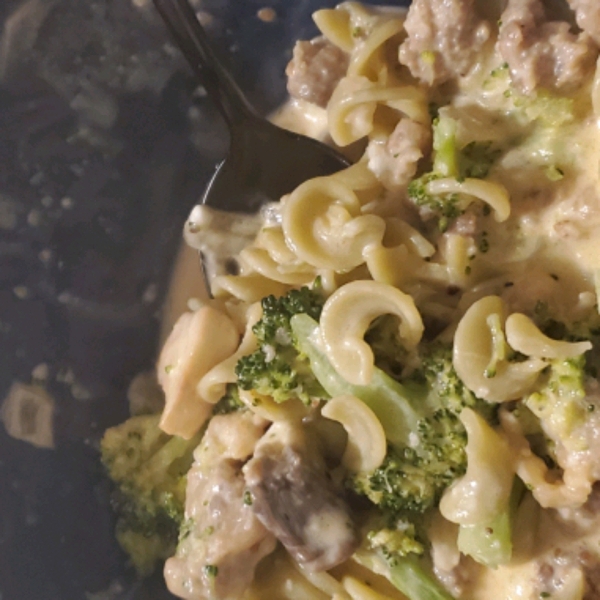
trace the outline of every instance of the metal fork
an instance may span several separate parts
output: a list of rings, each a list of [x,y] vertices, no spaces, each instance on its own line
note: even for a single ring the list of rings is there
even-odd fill
[[[230,134],[230,144],[228,156],[218,166],[200,202],[209,208],[254,216],[265,203],[276,201],[303,182],[314,177],[331,174],[349,165],[348,161],[334,149],[308,137],[279,128],[257,114],[231,76],[216,57],[206,33],[188,0],[152,0],[169,29],[176,44],[193,69],[208,95],[217,106],[227,123]],[[207,259],[209,248],[202,251],[205,276],[210,279],[215,268]],[[219,264],[226,264],[231,257],[220,257]],[[206,237],[209,246],[211,236]],[[234,230],[229,235],[236,235]]]

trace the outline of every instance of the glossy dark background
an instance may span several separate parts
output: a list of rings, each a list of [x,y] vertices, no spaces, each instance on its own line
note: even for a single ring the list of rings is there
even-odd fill
[[[41,362],[49,366],[48,388],[56,401],[56,450],[43,451],[6,437],[0,422],[0,600],[95,600],[95,593],[107,590],[106,600],[129,599],[145,600],[167,598],[159,573],[153,580],[137,581],[113,539],[113,520],[108,504],[109,488],[98,461],[97,444],[103,430],[127,417],[126,388],[133,376],[154,362],[161,304],[167,287],[170,266],[179,244],[182,222],[227,147],[227,135],[211,103],[196,92],[197,84],[172,46],[151,6],[138,7],[130,0],[0,0],[0,20],[5,52],[0,51],[0,192],[0,268],[0,401],[14,380],[30,382],[32,369]],[[294,40],[316,34],[309,14],[319,6],[334,6],[335,0],[203,0],[201,8],[213,16],[208,29],[217,49],[256,108],[265,115],[285,99],[284,71]],[[264,24],[256,12],[267,5],[277,10],[276,21]],[[28,295],[23,300],[14,293],[24,286]],[[70,371],[77,385],[62,381]],[[20,21],[13,16],[18,8],[24,11]],[[13,33],[7,55],[6,42],[9,31]]]

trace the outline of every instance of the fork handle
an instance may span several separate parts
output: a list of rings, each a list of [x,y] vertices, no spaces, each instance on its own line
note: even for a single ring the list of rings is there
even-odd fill
[[[242,121],[246,119],[256,117],[256,113],[229,73],[220,62],[213,51],[208,37],[193,8],[187,0],[153,0],[155,6],[171,33],[175,41],[202,84],[210,98],[214,101],[230,128],[234,128]]]

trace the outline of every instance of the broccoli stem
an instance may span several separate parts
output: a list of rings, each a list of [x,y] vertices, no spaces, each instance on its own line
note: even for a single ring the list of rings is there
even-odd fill
[[[415,558],[406,555],[406,557],[395,559],[389,567],[390,573],[390,581],[396,588],[411,600],[454,600],[453,596],[442,587],[419,563]]]
[[[445,177],[453,177],[458,175],[457,153],[456,140],[457,123],[454,119],[447,117],[440,117],[434,122],[433,133],[433,146],[435,153],[433,171],[440,174]]]
[[[382,424],[388,441],[393,446],[402,448],[410,444],[410,433],[417,431],[418,422],[432,411],[428,405],[426,389],[413,384],[409,386],[400,384],[376,367],[370,384],[365,386],[352,385],[339,375],[315,342],[315,336],[319,324],[306,314],[297,314],[291,318],[291,326],[301,352],[308,357],[312,371],[323,388],[332,397],[349,394],[358,398],[371,408]]]
[[[490,568],[496,568],[500,565],[507,564],[512,556],[512,528],[515,514],[524,492],[525,488],[519,479],[515,478],[509,501],[492,521],[484,523],[471,525],[460,525],[458,539],[458,548],[463,554],[471,556],[474,560]]]
[[[371,570],[385,577],[403,594],[410,600],[456,600],[453,596],[437,581],[431,572],[420,563],[414,556],[395,557],[387,559],[379,552],[369,552],[360,549],[353,557],[358,563]]]

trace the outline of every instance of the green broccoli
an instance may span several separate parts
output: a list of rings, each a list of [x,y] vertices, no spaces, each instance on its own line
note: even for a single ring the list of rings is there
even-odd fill
[[[465,209],[465,203],[457,193],[435,195],[428,192],[427,185],[432,181],[440,178],[453,177],[460,181],[466,178],[483,178],[487,176],[493,164],[501,154],[500,150],[490,141],[479,142],[473,141],[460,148],[456,136],[458,124],[454,119],[447,116],[438,116],[433,123],[433,144],[434,156],[432,170],[413,180],[408,187],[408,198],[426,214],[431,214],[437,217],[439,230],[444,232],[453,220],[462,214]]]
[[[400,338],[399,318],[394,315],[382,315],[374,320],[365,334],[364,338],[373,352],[374,356],[375,365],[392,377],[399,380],[404,370],[408,354],[404,347]]]
[[[494,410],[485,402],[476,398],[462,383],[452,367],[452,350],[444,346],[433,345],[422,358],[422,366],[401,384],[376,367],[370,384],[365,386],[352,385],[340,377],[313,340],[318,324],[307,315],[297,315],[292,318],[291,323],[301,351],[307,356],[315,376],[331,397],[350,393],[360,399],[372,409],[382,423],[389,445],[388,453],[383,464],[372,473],[358,476],[350,483],[355,490],[367,496],[386,513],[396,516],[406,511],[420,513],[437,504],[445,488],[466,471],[466,432],[458,417],[463,407],[468,406],[484,412],[486,417]]]
[[[600,416],[600,406],[595,393],[589,393],[597,384],[599,369],[598,339],[600,335],[600,317],[595,309],[584,319],[566,323],[553,319],[546,303],[539,302],[534,311],[534,319],[539,328],[547,335],[554,339],[572,342],[591,341],[592,349],[573,358],[550,360],[538,380],[535,391],[524,397],[519,405],[512,411],[529,443],[533,453],[542,459],[553,476],[560,478],[562,468],[569,468],[565,460],[568,455],[580,454],[581,460],[592,445]]]
[[[559,96],[547,91],[541,91],[534,96],[516,95],[513,96],[513,104],[516,110],[513,113],[514,116],[528,124],[536,122],[544,127],[552,129],[560,127],[573,121],[575,115],[574,104],[574,100],[563,96]]]
[[[367,535],[369,546],[373,549],[381,551],[384,556],[388,559],[403,557],[413,554],[420,556],[423,555],[425,549],[424,545],[419,538],[415,524],[411,522],[399,519],[393,524],[393,528],[385,525],[371,529]]]
[[[547,303],[543,301],[538,301],[534,309],[533,319],[540,330],[549,337],[553,339],[571,342],[591,341],[592,349],[585,354],[585,372],[586,376],[596,379],[600,374],[600,311],[595,307],[583,318],[567,323],[554,318]],[[559,276],[550,274],[554,279]]]
[[[408,187],[408,197],[416,206],[424,210],[426,215],[429,213],[436,216],[438,220],[438,228],[442,232],[447,230],[451,222],[463,213],[464,209],[461,204],[459,196],[454,193],[450,194],[436,195],[430,194],[427,190],[427,184],[431,181],[440,177],[440,176],[434,173],[427,173],[412,181]]]
[[[365,495],[386,512],[397,515],[407,510],[422,513],[438,503],[442,493],[456,478],[464,474],[466,469],[465,447],[467,442],[466,432],[459,418],[460,413],[464,407],[468,406],[476,409],[488,419],[493,419],[493,406],[475,397],[462,382],[453,368],[451,347],[440,344],[433,344],[423,349],[420,366],[404,383],[412,393],[426,399],[424,405],[427,411],[417,419],[415,428],[404,447],[390,446],[383,464],[371,474],[359,476],[354,480],[355,490]]]
[[[299,398],[308,404],[314,397],[323,398],[328,396],[313,375],[308,359],[298,349],[294,333],[291,328],[290,321],[295,314],[305,314],[314,319],[319,319],[324,300],[318,289],[304,287],[298,290],[292,290],[284,296],[278,298],[270,296],[262,300],[263,316],[253,327],[259,346],[255,352],[240,359],[237,364],[235,370],[239,387],[245,390],[253,390],[263,395],[271,396],[277,402],[282,402],[292,398]]]
[[[401,449],[390,446],[383,464],[372,473],[359,475],[354,478],[352,483],[355,491],[366,496],[383,510],[396,516],[406,511],[423,512],[437,504],[442,493],[454,480],[466,471],[466,457],[464,449],[466,445],[466,434],[462,425],[454,413],[446,409],[440,409],[428,417],[419,420],[413,443],[414,447],[407,446]]]
[[[588,400],[585,388],[586,375],[585,370],[586,364],[585,355],[573,358],[552,361],[544,374],[544,378],[538,391],[524,398],[524,404],[539,420],[545,435],[548,439],[550,451],[553,444],[560,444],[569,451],[575,452],[587,449],[588,443],[585,430],[578,429],[589,419],[589,414],[598,408]]]
[[[401,558],[392,558],[387,560],[390,574],[390,580],[395,587],[403,593],[411,600],[454,600],[453,596],[446,590],[442,586],[414,556],[408,556]]]
[[[469,143],[461,149],[458,158],[460,177],[477,178],[486,178],[495,161],[501,156],[501,150],[490,141],[478,142],[474,141]]]
[[[410,600],[454,600],[453,596],[437,581],[431,571],[431,567],[414,553],[404,553],[405,549],[402,541],[402,533],[398,539],[395,533],[389,536],[385,532],[380,539],[376,539],[374,545],[368,542],[370,548],[357,550],[353,558],[360,564],[372,571],[385,574],[392,584]],[[384,542],[388,540],[389,546]]]
[[[186,474],[192,463],[192,454],[200,439],[200,435],[188,440],[166,434],[159,429],[160,415],[144,415],[133,417],[121,424],[106,431],[101,442],[101,457],[110,477],[116,485],[113,502],[117,515],[116,536],[120,545],[129,556],[137,571],[144,576],[150,574],[159,560],[163,560],[172,555],[176,547],[180,525],[183,519],[186,479]]]
[[[368,531],[361,546],[353,557],[360,563],[375,571],[386,574],[391,583],[411,600],[452,600],[452,596],[436,581],[426,557],[425,533],[423,519],[416,525],[408,519],[399,518],[393,522],[384,515],[377,515],[369,519],[365,526]]]
[[[237,385],[228,383],[225,395],[215,404],[212,413],[214,415],[219,415],[232,413],[246,408],[239,395],[239,389]]]
[[[433,147],[434,153],[433,168],[433,172],[442,177],[455,177],[459,175],[459,170],[458,157],[456,136],[458,125],[456,120],[447,116],[438,116],[433,122]]]
[[[490,522],[467,525],[460,525],[457,543],[459,550],[464,554],[470,556],[477,562],[491,568],[496,568],[500,565],[508,563],[512,556],[512,530],[517,509],[523,497],[525,490],[525,485],[515,476],[510,497],[507,503]]]

